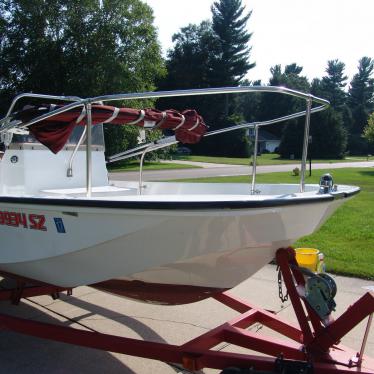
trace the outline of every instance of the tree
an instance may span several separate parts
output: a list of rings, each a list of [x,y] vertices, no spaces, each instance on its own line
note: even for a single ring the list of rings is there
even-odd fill
[[[212,29],[212,25],[210,21],[203,21],[198,25],[191,24],[186,27],[181,28],[180,32],[173,35],[174,48],[168,51],[168,57],[166,62],[167,72],[167,77],[160,82],[161,86],[169,89],[188,88],[199,88],[210,87],[212,78],[211,73],[214,56],[218,53],[218,40]]]
[[[286,65],[283,72],[281,65],[276,65],[270,68],[272,75],[269,81],[269,85],[278,86],[282,85],[290,88],[297,89],[302,91],[309,90],[309,85],[308,81],[306,77],[301,75],[303,68],[295,63],[291,63],[293,64]]]
[[[366,126],[364,129],[364,136],[369,143],[374,143],[374,112],[369,116],[368,121]]]
[[[251,38],[252,34],[246,30],[247,23],[252,13],[244,14],[244,6],[242,6],[241,0],[221,0],[214,2],[211,8],[212,14],[212,28],[219,41],[219,54],[215,56],[215,65],[212,67],[215,74],[216,84],[222,86],[237,86],[248,71],[256,65],[249,62],[251,48],[248,44]]]
[[[218,51],[215,55],[212,62],[211,83],[212,86],[237,86],[249,70],[255,66],[255,63],[249,63],[251,48],[249,44],[252,34],[247,31],[247,24],[252,12],[245,14],[244,7],[241,0],[221,0],[213,3],[211,8],[212,14],[212,27],[218,41]],[[232,133],[227,133],[207,141],[211,141],[210,145],[218,154],[235,157],[244,157],[249,155],[249,141],[245,130],[238,130]],[[237,102],[226,94],[215,99],[215,106],[218,110],[214,122],[215,128],[223,128],[242,120],[242,116],[238,113]]]
[[[351,125],[349,129],[350,133],[348,147],[351,154],[366,154],[371,151],[368,142],[363,136],[363,130],[367,122],[369,114],[374,111],[374,80],[372,76],[374,69],[374,60],[368,57],[364,57],[359,60],[358,73],[354,75],[349,87],[347,103],[351,112]]]
[[[359,60],[358,71],[354,76],[350,84],[348,95],[348,104],[352,112],[353,123],[352,126],[352,133],[361,134],[366,123],[369,115],[374,109],[374,79],[372,76],[374,69],[374,60],[368,57],[364,57]]]
[[[243,118],[246,122],[253,122],[258,121],[259,117],[259,111],[263,94],[259,92],[255,92],[257,93],[252,93],[248,95],[247,94],[239,95],[237,99],[237,107],[239,108],[236,110],[242,114]],[[243,80],[240,86],[261,86],[261,80],[251,81],[247,80]]]
[[[343,119],[342,114],[330,107],[325,111],[314,114],[311,121],[310,134],[313,140],[310,147],[310,151],[314,158],[326,158],[324,159],[335,158],[340,159],[344,158],[347,147],[347,132],[343,124]]]
[[[272,86],[282,86],[304,92],[309,92],[310,88],[308,80],[305,76],[301,75],[303,68],[294,63],[286,65],[283,72],[280,64],[270,68],[270,71],[272,75],[269,80],[269,84]],[[263,112],[272,111],[272,115],[283,115],[285,114],[284,110],[289,108],[296,109],[304,109],[305,105],[302,101],[285,95],[277,95],[273,97],[267,96],[264,104],[267,108],[263,108]]]
[[[336,60],[331,60],[327,62],[326,75],[321,79],[314,79],[312,83],[311,91],[313,95],[330,100],[330,108],[326,111],[313,115],[312,117],[310,133],[313,140],[310,150],[314,157],[325,158],[343,158],[346,151],[347,143],[347,132],[350,115],[350,111],[346,104],[346,94],[343,90],[346,84],[347,77],[344,74],[345,63]]]
[[[251,13],[243,16],[244,8],[241,4],[241,0],[220,0],[213,4],[212,8],[213,21],[204,21],[199,25],[189,25],[173,36],[174,48],[168,52],[168,58],[166,64],[168,72],[167,78],[159,83],[162,89],[211,87],[216,87],[229,85],[236,86],[247,72],[254,64],[249,63],[250,49],[248,45],[251,35],[245,28]],[[199,110],[212,130],[222,128],[237,121],[241,118],[236,111],[236,102],[228,99],[226,95],[214,95],[207,97],[184,98],[169,100],[163,100],[163,107],[172,106],[178,108],[186,104]],[[217,137],[204,139],[203,144],[193,147],[195,152],[201,152],[220,155],[227,155],[235,153],[244,155],[248,153],[248,140],[243,130]]]
[[[347,84],[343,81],[345,80],[345,76],[340,75],[337,70],[332,70],[327,67],[326,71],[328,75],[323,77],[322,80],[317,78],[313,79],[311,86],[311,92],[316,96],[329,100],[331,108],[340,114],[343,122],[342,122],[347,134],[349,133],[351,127],[352,121],[352,115],[350,109],[347,104],[347,95],[343,88]]]
[[[213,31],[212,26],[210,21],[203,21],[198,25],[191,24],[185,27],[181,28],[180,32],[173,35],[174,48],[168,51],[166,63],[167,75],[158,81],[158,87],[162,90],[185,89],[202,88],[211,87],[211,70],[212,62],[217,51],[217,47],[218,41]],[[212,121],[214,117],[209,109],[213,104],[214,98],[205,96],[192,96],[187,97],[160,99],[158,104],[162,108],[167,109],[171,107],[176,109],[191,108],[195,108],[203,115],[207,123]]]
[[[168,73],[166,78],[160,82],[160,86],[170,88],[213,87],[229,85],[237,86],[245,75],[255,64],[249,62],[251,48],[248,45],[252,34],[246,31],[246,24],[250,17],[251,12],[243,16],[244,8],[241,4],[241,0],[221,0],[212,5],[212,21],[205,20],[198,25],[191,24],[183,28],[173,36],[174,48],[168,51],[168,56],[166,64]]]
[[[289,114],[300,111],[305,110],[306,106],[305,101],[290,96],[271,93],[266,93],[262,95],[259,112],[259,120],[267,120],[280,117]],[[299,90],[305,92],[309,92],[310,88],[309,82],[305,76],[301,75],[303,68],[294,63],[285,66],[283,71],[281,65],[276,65],[270,68],[271,76],[269,82],[270,86],[283,86],[292,89]],[[290,122],[278,123],[273,125],[267,126],[267,130],[275,135],[281,137],[283,133],[286,129]],[[303,128],[303,120],[299,120],[295,126],[293,127],[298,135],[302,134]]]
[[[336,59],[334,60],[329,60],[328,65],[325,71],[327,74],[322,79],[320,90],[323,92],[323,97],[330,101],[330,105],[337,111],[341,111],[346,101],[346,94],[344,90],[346,85],[347,77],[344,73],[345,65],[344,63]]]
[[[314,157],[327,158],[342,158],[346,149],[347,139],[347,135],[343,125],[343,119],[342,114],[337,110],[342,108],[344,104],[344,95],[341,94],[341,89],[344,85],[345,78],[343,74],[344,65],[336,60],[328,61],[328,66],[326,70],[327,75],[321,79],[314,79],[311,88],[306,77],[301,76],[302,68],[295,64],[287,65],[283,73],[279,64],[272,69],[272,77],[270,81],[272,85],[283,85],[306,92],[311,91],[314,95],[333,100],[337,109],[330,108],[326,111],[311,115],[310,132],[313,140],[310,150]],[[290,154],[300,158],[302,154],[302,140],[304,136],[304,131],[305,117],[289,122],[283,129],[279,151],[282,157],[290,158]],[[280,111],[287,107],[291,108],[293,112],[305,110],[305,102],[285,97],[276,98],[275,104],[272,109],[279,117]]]
[[[163,63],[155,29],[152,24],[153,17],[151,8],[139,0],[84,0],[77,2],[71,2],[67,0],[3,0],[0,4],[0,27],[2,37],[0,44],[0,88],[2,99],[9,99],[17,93],[28,91],[62,95],[95,96],[100,94],[151,90],[155,88],[154,82],[163,72]],[[108,131],[107,145],[110,152],[125,145],[126,130],[123,128],[115,133]]]
[[[346,131],[342,125],[342,116],[331,108],[330,108],[322,112],[318,113],[312,115],[309,134],[312,136],[313,141],[309,150],[312,154],[314,158],[343,158],[346,147],[347,141]],[[304,126],[301,124],[291,123],[285,128],[280,145],[280,154],[284,157],[289,158],[291,154],[300,159],[302,155],[302,141],[304,133]]]

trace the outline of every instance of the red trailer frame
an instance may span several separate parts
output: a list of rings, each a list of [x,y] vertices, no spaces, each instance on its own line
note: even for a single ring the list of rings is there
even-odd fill
[[[368,292],[343,313],[339,318],[325,326],[317,314],[305,301],[304,294],[305,280],[296,262],[295,251],[291,248],[277,250],[276,258],[281,271],[300,327],[295,326],[270,312],[257,307],[226,292],[216,295],[215,299],[239,312],[239,316],[180,346],[163,343],[158,343],[88,331],[84,331],[73,328],[38,322],[0,314],[0,327],[28,335],[77,345],[183,365],[187,369],[193,371],[208,367],[218,369],[224,369],[230,367],[267,371],[271,373],[315,373],[324,374],[333,373],[346,374],[351,373],[374,374],[374,360],[364,356],[363,352],[374,311],[374,294]],[[12,290],[0,290],[0,300],[11,300],[16,303],[23,297],[49,294],[57,298],[59,292],[66,291],[71,295],[71,289],[64,289],[48,285],[26,286],[26,280],[17,278],[17,287]],[[366,317],[369,317],[361,351],[357,353],[339,344],[340,339],[344,336]],[[292,340],[285,341],[260,335],[245,329],[256,323],[260,323]],[[272,357],[249,354],[242,354],[213,350],[221,342],[225,342],[252,350]]]

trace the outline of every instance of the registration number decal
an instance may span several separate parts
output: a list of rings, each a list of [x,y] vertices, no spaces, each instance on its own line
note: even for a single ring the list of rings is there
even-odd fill
[[[22,227],[26,229],[29,229],[43,231],[47,231],[47,227],[45,225],[46,219],[44,215],[34,214],[30,214],[15,212],[4,211],[0,211],[0,225],[3,225],[15,227]]]
[[[58,233],[66,233],[65,227],[63,222],[62,218],[54,217],[54,221],[56,226],[56,229]]]

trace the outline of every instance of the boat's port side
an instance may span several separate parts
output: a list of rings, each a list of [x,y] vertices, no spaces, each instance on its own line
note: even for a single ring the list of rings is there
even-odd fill
[[[330,198],[311,204],[291,204],[261,208],[251,207],[238,209],[206,208],[197,208],[196,204],[185,200],[184,209],[137,209],[139,202],[132,204],[135,208],[120,208],[122,201],[99,201],[101,205],[111,203],[112,208],[83,206],[84,203],[94,204],[96,199],[79,199],[43,199],[45,204],[29,204],[1,203],[4,221],[0,228],[1,236],[10,238],[7,245],[2,251],[1,270],[65,287],[96,283],[110,279],[137,275],[135,279],[156,283],[180,284],[219,288],[223,287],[230,288],[247,278],[271,260],[277,248],[289,245],[297,238],[312,233],[343,200],[335,200],[332,210]],[[66,205],[47,205],[58,200]],[[173,207],[181,203],[175,200],[167,205]],[[82,205],[73,206],[74,201]],[[227,200],[220,203],[227,205]]]
[[[25,148],[20,145],[18,148],[13,145],[7,149],[1,162],[1,177],[3,194],[8,195],[23,195],[38,194],[41,189],[51,189],[64,187],[67,188],[76,188],[85,186],[86,180],[85,168],[86,152],[83,150],[78,151],[75,158],[75,166],[73,176],[67,177],[67,170],[70,157],[72,152],[70,149],[64,150],[51,157],[48,149],[40,146],[39,149]],[[94,169],[93,186],[100,186],[108,185],[108,181],[107,172],[105,164],[104,151],[92,151],[92,157],[94,161]]]
[[[5,147],[5,151],[0,162],[0,175],[1,191],[3,195],[39,195],[40,190],[59,189],[71,189],[82,188],[86,186],[87,178],[86,172],[87,158],[86,146],[78,142],[86,135],[82,127],[78,127],[73,130],[67,143],[59,153],[53,155],[49,149],[39,142],[31,135],[23,135],[11,134],[11,142]],[[91,148],[92,168],[93,173],[92,180],[92,187],[109,185],[104,152],[104,142],[102,126],[96,125],[93,134],[94,141]]]

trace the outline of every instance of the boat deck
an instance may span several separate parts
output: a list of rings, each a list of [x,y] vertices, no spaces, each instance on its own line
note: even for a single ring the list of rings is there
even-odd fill
[[[347,194],[353,194],[360,189],[349,186],[339,186],[338,191],[327,194],[318,194],[318,185],[306,185],[306,191],[301,194],[298,190],[298,185],[288,184],[268,184],[258,185],[258,192],[252,195],[249,190],[249,186],[245,184],[223,183],[182,183],[150,182],[144,183],[140,193],[139,185],[134,182],[129,182],[127,186],[117,186],[113,185],[93,187],[91,196],[87,197],[85,188],[71,188],[42,190],[39,195],[31,197],[40,198],[82,200],[143,202],[173,202],[177,203],[186,202],[194,203],[231,202],[256,202],[275,201],[294,204],[294,202],[303,201],[312,201],[330,199],[337,197],[348,197]]]

